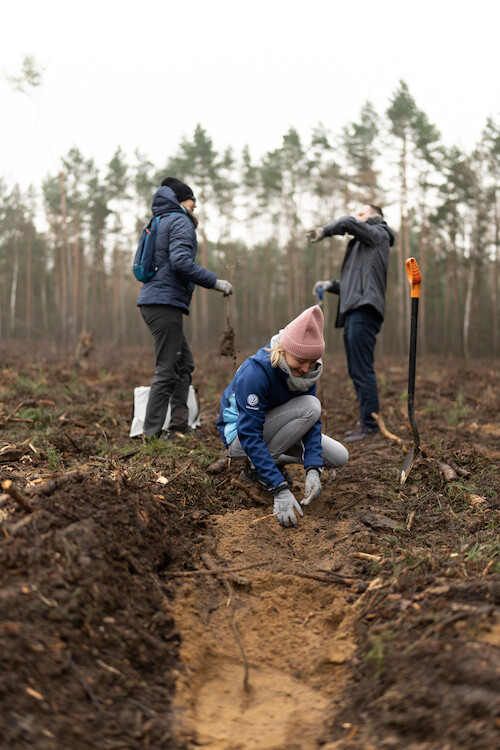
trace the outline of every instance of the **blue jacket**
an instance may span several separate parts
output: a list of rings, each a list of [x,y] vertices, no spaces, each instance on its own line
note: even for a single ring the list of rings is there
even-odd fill
[[[173,191],[168,186],[162,186],[155,193],[152,204],[153,216],[168,214],[159,222],[154,255],[154,263],[158,270],[153,278],[142,286],[138,297],[137,306],[163,304],[181,308],[185,314],[189,314],[189,307],[195,284],[212,289],[217,278],[215,273],[200,266],[195,262],[197,251],[197,242],[195,228],[189,216],[180,205]]]
[[[237,435],[243,449],[271,490],[286,480],[277,467],[263,439],[263,429],[266,412],[298,396],[316,394],[316,384],[305,393],[290,390],[286,383],[288,375],[278,367],[273,368],[270,361],[270,352],[265,348],[261,348],[256,354],[250,357],[240,366],[221,398],[221,407],[217,425],[223,441],[227,447]],[[321,441],[321,423],[319,419],[302,439],[304,450],[304,467],[312,466],[321,467],[323,463]]]

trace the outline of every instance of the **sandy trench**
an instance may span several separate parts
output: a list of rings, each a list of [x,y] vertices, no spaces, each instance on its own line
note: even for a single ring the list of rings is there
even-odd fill
[[[245,587],[232,585],[231,602],[224,586],[209,576],[181,580],[177,590],[174,616],[181,635],[181,668],[178,673],[174,709],[177,739],[191,748],[202,747],[212,750],[309,750],[326,746],[327,722],[331,719],[334,704],[345,685],[348,674],[344,665],[355,649],[349,620],[348,590],[338,585],[298,577],[291,574],[294,569],[312,571],[331,568],[335,540],[342,530],[326,518],[337,486],[333,483],[307,510],[297,529],[282,529],[273,517],[253,524],[267,510],[262,507],[240,510],[215,517],[215,538],[211,556],[232,566],[265,561],[263,566],[241,572],[252,584]],[[248,665],[248,689],[244,688],[245,664],[233,630],[235,625]]]

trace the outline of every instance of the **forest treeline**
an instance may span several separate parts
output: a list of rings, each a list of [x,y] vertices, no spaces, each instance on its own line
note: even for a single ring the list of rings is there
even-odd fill
[[[89,331],[97,343],[132,344],[149,342],[149,334],[135,305],[139,286],[130,269],[141,228],[148,221],[153,193],[167,173],[184,180],[194,189],[198,204],[198,262],[233,282],[235,293],[229,301],[210,291],[196,288],[187,327],[194,350],[216,350],[229,319],[239,349],[257,346],[314,300],[311,289],[317,279],[338,278],[347,238],[336,237],[308,247],[303,230],[355,212],[360,203],[376,203],[397,216],[397,240],[391,252],[386,319],[380,345],[387,354],[407,351],[410,300],[404,262],[409,255],[417,258],[423,278],[419,317],[419,351],[469,357],[499,355],[500,123],[488,118],[476,147],[470,153],[443,143],[438,129],[416,103],[404,80],[399,83],[382,114],[368,101],[361,108],[358,119],[332,134],[322,123],[313,129],[306,144],[293,127],[284,135],[280,146],[253,160],[250,144],[238,155],[230,146],[218,152],[208,132],[199,124],[190,138],[184,137],[159,166],[138,149],[130,160],[119,146],[104,170],[75,146],[60,159],[61,169],[25,192],[0,180],[0,335],[1,339],[76,341],[82,331]],[[334,325],[338,298],[327,293],[324,306],[330,350],[334,352],[342,346]]]

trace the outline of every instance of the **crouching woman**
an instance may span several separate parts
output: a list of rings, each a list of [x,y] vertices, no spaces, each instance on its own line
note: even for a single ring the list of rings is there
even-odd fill
[[[223,394],[217,426],[231,457],[248,459],[240,479],[264,485],[274,497],[274,511],[281,526],[297,525],[296,513],[303,517],[303,507],[320,495],[322,488],[320,477],[323,469],[343,466],[348,460],[348,453],[342,444],[321,433],[321,405],[316,395],[316,384],[322,372],[322,357],[325,346],[323,335],[324,318],[320,308],[316,305],[304,311],[271,339],[269,346],[262,348],[241,365]],[[306,473],[304,499],[299,503],[290,489],[292,481],[284,468],[289,463],[303,464]]]

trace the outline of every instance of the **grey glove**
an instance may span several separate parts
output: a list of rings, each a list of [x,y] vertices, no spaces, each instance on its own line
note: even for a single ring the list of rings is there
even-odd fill
[[[304,498],[301,502],[301,506],[306,506],[311,502],[318,497],[322,490],[319,471],[315,469],[310,469],[306,475],[305,483]]]
[[[315,283],[315,284],[313,288],[313,294],[316,296],[318,293],[318,288],[321,287],[323,288],[323,291],[327,291],[331,288],[333,284],[332,280],[320,280]]]
[[[309,243],[315,243],[321,241],[325,236],[323,227],[319,227],[306,230],[306,238]]]
[[[233,288],[229,281],[222,279],[217,279],[213,287],[215,290],[223,293],[224,297],[231,295],[233,292]]]
[[[278,514],[277,519],[283,527],[287,527],[290,525],[297,526],[297,520],[294,511],[298,512],[300,516],[303,516],[303,510],[290,490],[285,488],[275,495],[273,512]]]

